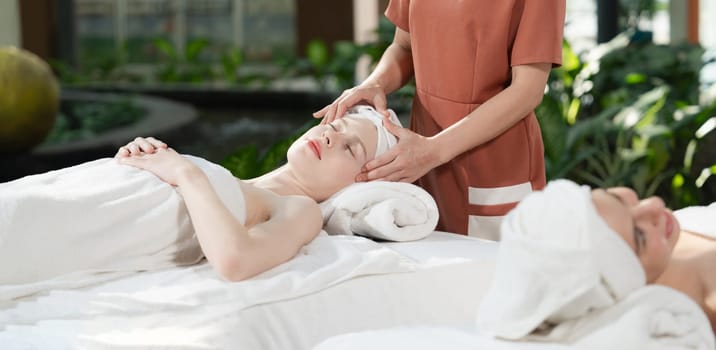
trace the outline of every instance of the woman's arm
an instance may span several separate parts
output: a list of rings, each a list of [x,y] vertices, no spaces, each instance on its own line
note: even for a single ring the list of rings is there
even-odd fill
[[[348,108],[365,101],[374,106],[376,110],[388,116],[386,95],[405,85],[414,73],[410,37],[408,32],[396,27],[393,41],[383,54],[376,67],[366,80],[357,86],[346,90],[331,104],[314,113],[314,117],[323,118],[322,123],[329,123],[345,114]]]
[[[393,41],[388,47],[382,56],[375,68],[371,73],[357,88],[363,87],[378,86],[387,95],[405,85],[413,75],[414,70],[413,65],[410,36],[408,32],[396,27],[396,29]]]
[[[512,81],[508,87],[481,105],[461,120],[433,137],[438,165],[442,164],[454,158],[464,152],[480,145],[496,137],[514,125],[537,107],[542,100],[551,67],[551,63],[539,63],[516,66],[512,68]]]
[[[464,118],[432,137],[426,137],[385,122],[385,127],[399,139],[398,145],[365,165],[365,170],[357,177],[357,181],[379,180],[413,182],[432,169],[445,163],[461,154],[490,140],[507,130],[532,111],[541,102],[551,66],[550,62],[516,66],[512,68],[512,81],[508,87],[478,107]]]
[[[258,196],[259,200],[250,204],[268,207],[268,219],[249,228],[239,223],[223,204],[214,191],[205,175],[199,171],[185,174],[180,180],[179,185],[202,249],[209,262],[225,279],[232,281],[240,281],[270,269],[294,257],[302,247],[313,239],[321,231],[322,219],[318,205],[310,198],[299,196],[283,197],[266,193]]]
[[[236,281],[248,278],[273,267],[293,257],[301,247],[315,237],[321,229],[322,219],[318,205],[308,197],[280,197],[267,191],[255,191],[261,195],[251,195],[255,200],[248,204],[266,207],[267,218],[260,223],[248,228],[234,217],[218,196],[205,174],[192,163],[171,149],[159,148],[154,153],[130,156],[118,157],[118,162],[150,171],[166,182],[179,188],[191,219],[200,246],[209,263],[227,280]]]

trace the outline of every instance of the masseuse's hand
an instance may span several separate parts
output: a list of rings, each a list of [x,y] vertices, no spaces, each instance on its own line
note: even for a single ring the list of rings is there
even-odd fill
[[[126,145],[119,148],[115,156],[116,157],[126,157],[130,156],[143,154],[145,153],[150,154],[155,152],[160,149],[166,149],[168,148],[167,144],[153,137],[149,137],[145,138],[141,137],[137,137]]]
[[[361,173],[356,177],[356,181],[370,181],[375,180],[409,182],[413,182],[435,167],[439,166],[441,163],[431,139],[415,133],[406,128],[402,128],[384,119],[383,124],[387,130],[398,138],[398,144],[378,157],[366,163],[363,168]]]
[[[350,107],[362,102],[366,102],[374,107],[381,114],[388,116],[386,96],[384,91],[379,85],[370,85],[368,86],[358,86],[345,90],[334,102],[313,114],[314,118],[323,118],[320,124],[325,124],[330,123],[334,120],[343,116]]]
[[[159,148],[153,153],[146,153],[116,158],[119,163],[146,170],[158,176],[161,180],[174,186],[178,186],[182,180],[198,169],[195,165],[171,148]]]

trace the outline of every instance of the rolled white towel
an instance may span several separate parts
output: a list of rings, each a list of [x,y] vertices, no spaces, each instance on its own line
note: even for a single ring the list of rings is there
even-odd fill
[[[567,180],[558,180],[549,183],[543,191],[532,193],[507,215],[501,226],[502,236],[496,266],[495,278],[488,294],[482,301],[477,320],[478,328],[487,334],[508,339],[520,339],[536,330],[583,316],[592,310],[607,307],[626,297],[629,293],[645,285],[646,281],[644,270],[635,254],[623,239],[607,225],[597,212],[591,199],[590,189]]]
[[[396,182],[373,181],[362,183],[355,183],[335,194],[321,204],[324,221],[324,229],[330,234],[355,234],[380,239],[394,241],[404,241],[417,240],[425,237],[435,230],[438,219],[438,213],[437,206],[433,198],[423,189],[413,184]]]

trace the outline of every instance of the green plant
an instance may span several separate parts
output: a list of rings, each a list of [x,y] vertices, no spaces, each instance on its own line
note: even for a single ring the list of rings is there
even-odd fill
[[[242,147],[221,161],[221,165],[231,171],[234,176],[243,179],[248,179],[257,177],[277,168],[286,161],[286,154],[291,144],[310,128],[319,122],[313,119],[306,123],[295,132],[286,138],[277,142],[272,145],[264,152],[260,154],[259,149],[253,144]]]
[[[131,98],[123,98],[116,101],[70,102],[65,102],[62,109],[63,111],[57,117],[55,125],[48,136],[45,141],[46,144],[54,144],[92,138],[98,135],[114,129],[135,123],[146,115],[146,111],[131,100]]]
[[[199,83],[204,81],[213,79],[214,75],[210,65],[202,62],[199,57],[203,51],[209,44],[208,40],[204,39],[193,39],[189,41],[182,52],[169,40],[162,38],[158,38],[154,40],[155,47],[164,55],[167,60],[160,65],[157,71],[157,77],[159,81],[172,83],[183,82]]]
[[[223,77],[227,82],[232,83],[237,83],[239,76],[239,69],[243,62],[243,54],[241,50],[237,48],[231,48],[224,52],[221,56],[221,61]]]
[[[537,111],[543,133],[547,174],[549,179],[565,177],[595,186],[605,187],[623,185],[635,188],[641,196],[660,195],[673,207],[681,207],[715,199],[703,198],[701,189],[715,168],[693,169],[693,156],[699,151],[700,141],[709,131],[704,128],[716,111],[716,101],[708,101],[698,106],[698,74],[703,64],[698,56],[701,51],[700,47],[647,45],[646,50],[641,53],[624,39],[629,37],[627,33],[597,49],[604,53],[591,60],[581,61],[565,42],[563,67],[553,71],[550,77],[549,90]],[[636,61],[634,55],[640,55]]]

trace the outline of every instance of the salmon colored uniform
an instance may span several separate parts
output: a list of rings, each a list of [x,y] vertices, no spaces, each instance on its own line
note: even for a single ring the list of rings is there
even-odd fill
[[[424,136],[432,136],[455,123],[507,87],[511,79],[511,66],[535,63],[551,63],[555,66],[560,65],[566,0],[391,0],[385,14],[396,26],[410,34],[416,89],[412,109],[410,129]],[[418,184],[433,195],[440,209],[439,230],[499,240],[498,230],[502,217],[526,195],[545,186],[545,176],[543,144],[537,119],[533,111],[502,134],[431,171],[418,180]]]

